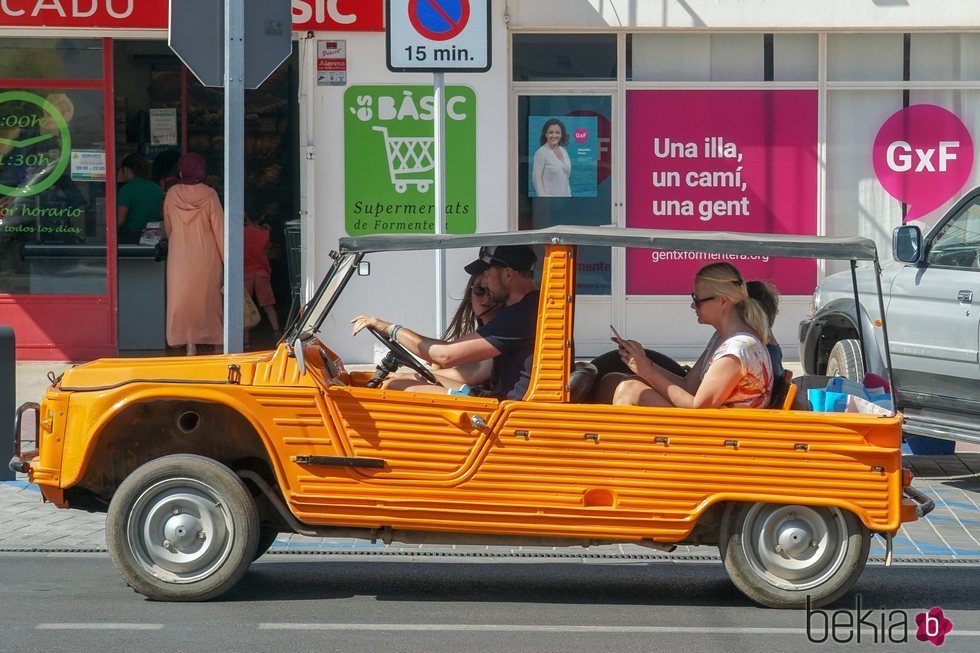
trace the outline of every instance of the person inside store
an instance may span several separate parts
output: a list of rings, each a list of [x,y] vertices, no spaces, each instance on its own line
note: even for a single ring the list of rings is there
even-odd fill
[[[161,211],[164,194],[160,187],[147,177],[148,164],[139,154],[130,154],[123,158],[119,171],[119,180],[123,184],[117,193],[117,218],[118,240],[120,244],[138,244],[143,231],[149,222],[158,222],[161,218]]]
[[[223,212],[217,193],[203,182],[206,174],[205,161],[199,154],[189,153],[182,156],[178,163],[179,182],[168,191],[164,200],[163,215],[169,242],[167,265],[167,310],[166,339],[171,347],[186,347],[186,355],[195,355],[199,345],[221,345],[223,341],[223,302],[221,292],[223,281]]]
[[[494,300],[483,282],[484,273],[472,274],[467,283],[460,303],[441,339],[448,342],[457,340],[474,332],[481,326],[490,323],[503,308],[504,304]],[[470,393],[462,389],[466,386],[479,389],[492,377],[492,358],[448,368],[435,367],[430,370],[444,388],[460,391],[463,395]],[[384,388],[402,390],[426,383],[418,373],[398,373],[389,376],[383,384]]]
[[[540,146],[533,156],[532,171],[532,181],[536,195],[540,197],[571,197],[570,183],[571,165],[569,156],[566,149],[569,139],[564,123],[556,118],[550,118],[543,125],[539,139]]]
[[[704,266],[695,277],[692,305],[699,323],[711,326],[716,330],[703,353],[686,376],[681,377],[666,370],[647,358],[640,342],[612,336],[623,361],[633,374],[629,376],[617,373],[606,374],[600,381],[597,396],[599,402],[623,405],[694,408],[743,407],[765,407],[769,405],[773,384],[773,371],[769,353],[766,348],[770,331],[769,318],[761,302],[749,294],[746,283],[736,267],[725,261]],[[763,293],[768,286],[762,286],[758,291]]]
[[[481,248],[477,259],[463,268],[470,275],[483,275],[482,283],[491,299],[504,306],[492,320],[481,325],[471,333],[447,340],[426,337],[406,327],[373,316],[359,315],[351,321],[355,335],[366,327],[370,327],[425,361],[443,368],[451,368],[491,359],[491,373],[484,390],[466,385],[458,389],[429,384],[413,385],[405,388],[411,391],[489,396],[504,399],[521,399],[528,389],[536,328],[539,294],[534,281],[534,269],[537,259],[532,249],[525,245],[502,245]]]
[[[244,274],[245,292],[255,300],[256,305],[262,309],[267,318],[276,340],[281,337],[280,325],[276,311],[276,301],[271,282],[271,265],[268,254],[270,247],[270,230],[268,225],[260,225],[246,214],[244,218],[243,246],[244,252]]]
[[[173,186],[178,183],[179,179],[177,171],[177,164],[180,158],[178,150],[170,148],[158,153],[153,160],[151,171],[152,180],[166,193]]]

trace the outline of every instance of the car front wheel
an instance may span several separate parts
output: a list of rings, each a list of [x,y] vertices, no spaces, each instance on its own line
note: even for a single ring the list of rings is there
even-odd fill
[[[836,342],[832,349],[828,358],[826,376],[841,376],[859,383],[863,381],[864,373],[863,361],[859,341],[855,339],[847,339]]]
[[[722,522],[719,546],[726,569],[735,585],[751,599],[764,606],[776,608],[802,608],[809,597],[811,607],[818,607],[836,600],[853,586],[866,564],[870,545],[870,532],[854,514],[835,507],[749,503],[730,506]]]
[[[177,601],[203,601],[221,595],[241,579],[255,555],[259,536],[259,520],[255,503],[243,482],[227,467],[211,459],[192,455],[171,455],[144,464],[127,477],[115,493],[108,509],[106,529],[109,554],[120,573],[133,589],[154,600]]]

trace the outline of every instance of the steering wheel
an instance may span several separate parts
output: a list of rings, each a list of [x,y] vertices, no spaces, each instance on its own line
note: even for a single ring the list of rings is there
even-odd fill
[[[398,363],[407,366],[419,374],[427,381],[436,385],[440,385],[438,379],[433,375],[431,371],[419,362],[408,350],[398,343],[384,336],[377,330],[373,327],[369,326],[366,328],[387,348],[396,359]]]

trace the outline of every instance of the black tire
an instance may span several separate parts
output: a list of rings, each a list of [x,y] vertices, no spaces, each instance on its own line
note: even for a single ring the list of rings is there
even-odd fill
[[[826,376],[840,376],[861,383],[865,373],[859,340],[854,339],[847,339],[836,342],[833,347],[828,358]]]
[[[204,601],[219,596],[239,581],[254,558],[259,536],[259,519],[255,503],[242,480],[227,467],[211,459],[194,455],[170,455],[144,464],[127,477],[117,490],[109,506],[106,527],[108,551],[119,572],[134,590],[154,600],[169,601]]]
[[[280,532],[278,528],[272,527],[264,526],[260,528],[257,546],[253,561],[258,559],[268,551],[277,539]]]
[[[722,520],[719,547],[724,564],[732,581],[747,597],[764,606],[774,608],[803,608],[809,595],[811,607],[819,607],[835,601],[852,587],[862,572],[867,561],[870,544],[870,533],[860,520],[850,512],[834,507],[771,504],[767,503],[739,503],[730,506]]]

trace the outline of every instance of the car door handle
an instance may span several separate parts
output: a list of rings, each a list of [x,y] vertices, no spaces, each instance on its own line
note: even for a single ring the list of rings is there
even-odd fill
[[[960,290],[958,293],[958,299],[960,303],[972,303],[973,297],[973,292],[968,290]]]

